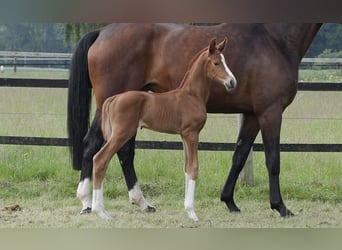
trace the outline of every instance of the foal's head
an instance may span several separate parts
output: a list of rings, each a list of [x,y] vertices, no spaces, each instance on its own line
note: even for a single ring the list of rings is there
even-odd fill
[[[223,84],[226,90],[229,91],[233,90],[236,87],[237,83],[236,78],[228,67],[226,63],[225,58],[223,54],[227,41],[226,37],[222,42],[217,45],[216,44],[216,40],[215,38],[210,41],[208,48],[208,56],[207,73],[209,78]]]

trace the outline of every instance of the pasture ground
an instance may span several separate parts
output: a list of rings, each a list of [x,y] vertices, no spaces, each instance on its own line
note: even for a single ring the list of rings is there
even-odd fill
[[[113,217],[113,221],[103,221],[92,214],[79,216],[80,204],[75,195],[80,173],[72,170],[68,148],[62,147],[51,147],[0,145],[0,228],[194,228],[342,228],[342,153],[281,153],[281,187],[285,203],[297,216],[285,220],[269,208],[268,193],[268,181],[263,152],[254,152],[255,176],[255,184],[251,187],[238,182],[234,199],[243,212],[239,214],[230,214],[223,203],[218,200],[230,167],[232,152],[211,152],[199,151],[200,170],[196,200],[196,207],[200,222],[194,223],[189,220],[183,210],[183,184],[183,151],[137,150],[135,164],[140,183],[146,197],[157,209],[156,213],[148,214],[129,204],[126,186],[116,157],[114,157],[108,170],[105,182],[105,205],[107,210]],[[0,135],[66,137],[66,89],[50,89],[8,88],[2,87],[0,93]],[[302,91],[297,94],[295,101],[286,111],[284,115],[281,143],[342,143],[342,92],[307,92]],[[220,142],[235,142],[237,132],[237,115],[210,114],[205,128],[201,134],[201,141]],[[305,80],[305,73],[312,80],[342,81],[341,71],[305,71],[299,75]],[[138,133],[138,139],[155,140],[179,140],[178,136],[164,135],[141,129]],[[64,78],[68,76],[66,72],[57,76],[50,72],[33,76]],[[20,211],[1,210],[16,203],[21,207]],[[5,73],[1,77],[14,77]],[[261,142],[260,134],[256,142]],[[28,77],[26,72],[22,77]]]

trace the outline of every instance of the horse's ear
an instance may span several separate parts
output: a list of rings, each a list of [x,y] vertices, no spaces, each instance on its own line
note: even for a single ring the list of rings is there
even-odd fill
[[[209,55],[213,54],[215,52],[216,46],[216,38],[215,38],[211,39],[211,40],[209,44]]]
[[[228,40],[226,36],[223,41],[219,44],[217,45],[217,49],[221,52],[223,52],[225,48],[226,44]]]

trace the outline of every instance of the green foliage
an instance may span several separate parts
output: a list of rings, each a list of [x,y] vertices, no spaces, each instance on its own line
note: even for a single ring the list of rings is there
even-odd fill
[[[64,39],[65,43],[71,45],[73,48],[82,36],[88,32],[101,28],[107,24],[105,23],[63,23],[62,27],[64,31]]]
[[[317,56],[317,57],[322,58],[342,58],[342,50],[338,51],[336,51],[332,49],[325,49],[322,53]]]
[[[86,33],[104,27],[107,23],[24,23],[10,23],[8,24],[0,24],[0,50],[21,51],[50,52],[70,52],[80,38]],[[321,54],[326,50],[333,52],[342,51],[342,25],[335,23],[325,23],[322,27],[315,38],[309,50],[306,55],[306,57],[315,57]],[[205,26],[219,24],[217,23],[189,23],[193,25],[200,25]]]
[[[322,53],[323,53],[324,50],[328,49],[335,52],[337,51],[341,51],[342,49],[342,25],[338,23],[327,23],[322,25],[307,53],[306,52],[306,57],[315,57]]]
[[[63,43],[64,35],[60,25],[51,23],[44,24],[30,23],[11,23],[9,24],[0,24],[0,50],[17,51],[44,52],[69,52],[70,48]]]

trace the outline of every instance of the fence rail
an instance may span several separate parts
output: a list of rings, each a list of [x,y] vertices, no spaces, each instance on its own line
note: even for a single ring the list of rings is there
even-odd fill
[[[68,88],[68,81],[64,79],[24,79],[0,78],[0,87],[27,87],[50,88]],[[29,137],[14,136],[0,136],[0,144],[15,145],[55,146],[69,146],[68,138]],[[280,145],[281,151],[286,152],[342,152],[342,144],[293,144],[289,143]],[[167,141],[136,141],[136,148],[141,149],[180,150],[184,148],[181,142]],[[342,83],[324,82],[300,82],[298,85],[298,90],[305,91],[342,91]],[[232,151],[235,147],[235,143],[221,143],[201,142],[199,145],[199,150],[212,151]],[[253,151],[263,151],[263,145],[259,143],[255,143],[253,147]]]
[[[62,79],[29,79],[7,78],[0,78],[0,87],[14,87],[47,88],[68,88],[68,80]],[[298,90],[303,91],[342,91],[342,83],[330,82],[298,82]]]
[[[13,66],[15,72],[17,69],[17,67],[24,66],[40,67],[45,67],[50,65],[63,67],[65,68],[69,67],[72,54],[70,53],[58,53],[36,52],[0,51],[0,65],[5,66]],[[327,69],[329,68],[342,69],[342,58],[303,58],[299,67],[304,69],[316,67]]]
[[[45,146],[60,146],[64,147],[69,145],[68,138],[57,138],[35,137],[9,136],[0,136],[0,144],[15,145],[22,145]],[[281,151],[286,152],[342,152],[342,144],[295,144],[288,143],[282,144],[280,146]],[[141,141],[137,140],[136,143],[136,149],[148,149],[171,150],[182,150],[183,146],[182,142],[174,141],[146,141],[148,140]],[[233,151],[235,148],[235,143],[224,143],[200,142],[198,148],[199,150],[206,151]],[[264,151],[263,144],[259,143],[255,143],[253,146],[253,151]]]
[[[39,52],[31,52],[13,51],[0,51],[0,57],[5,57],[16,58],[14,57],[21,58],[31,58],[29,57],[36,58],[62,58],[69,59],[73,56],[72,55],[71,53],[57,53]]]

